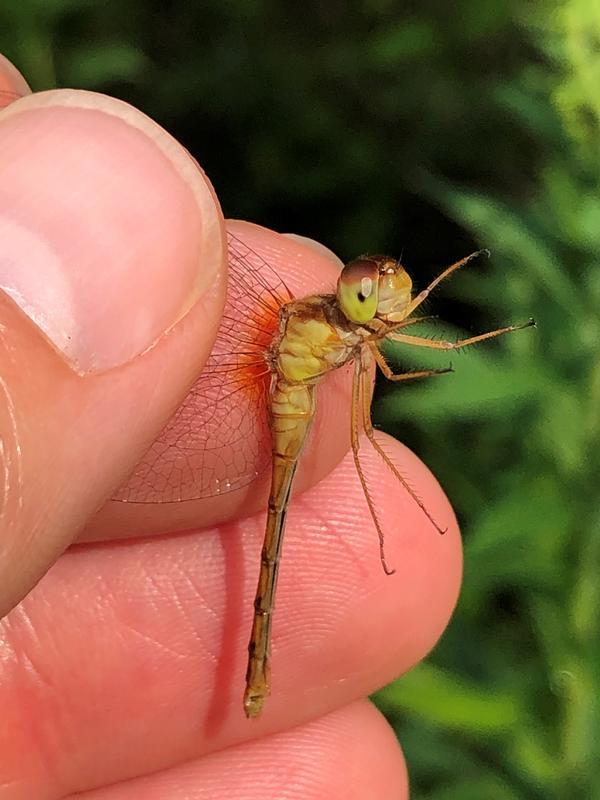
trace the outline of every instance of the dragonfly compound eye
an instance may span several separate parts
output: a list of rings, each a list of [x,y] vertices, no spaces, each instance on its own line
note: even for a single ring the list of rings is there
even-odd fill
[[[343,269],[338,280],[337,293],[337,299],[340,307],[346,318],[355,323],[365,323],[374,318],[377,312],[379,280],[379,267],[377,262],[371,259],[363,258],[348,263]]]

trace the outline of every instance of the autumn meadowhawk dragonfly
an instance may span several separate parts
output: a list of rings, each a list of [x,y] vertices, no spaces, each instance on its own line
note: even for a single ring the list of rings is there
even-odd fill
[[[415,346],[453,350],[534,324],[513,325],[455,342],[432,340],[403,332],[425,318],[411,316],[437,284],[476,256],[477,252],[448,267],[423,291],[413,296],[411,280],[399,261],[381,256],[366,256],[349,263],[341,273],[336,291],[296,299],[263,257],[231,232],[228,239],[230,272],[226,308],[212,353],[191,391],[114,499],[122,502],[147,504],[178,503],[227,494],[248,485],[272,465],[272,480],[249,649],[244,708],[248,717],[259,716],[270,689],[270,644],[273,607],[286,514],[296,468],[315,413],[317,384],[328,374],[348,364],[354,364],[349,437],[358,474],[379,540],[380,557],[385,573],[392,573],[385,562],[384,538],[375,503],[361,465],[359,430],[363,429],[367,439],[395,475],[400,490],[406,492],[441,534],[444,528],[433,517],[376,440],[370,418],[370,376],[373,363],[392,381],[406,381],[450,371],[446,369],[393,374],[378,347],[387,339]],[[0,108],[18,97],[16,93],[0,89]]]
[[[316,409],[316,387],[326,375],[347,364],[354,363],[350,438],[355,464],[379,540],[380,560],[386,573],[392,574],[385,561],[384,535],[361,463],[360,428],[395,476],[401,491],[407,492],[440,534],[444,531],[376,440],[370,418],[371,368],[374,363],[391,381],[406,381],[450,371],[446,369],[393,374],[378,347],[387,339],[421,347],[454,350],[534,324],[532,319],[523,325],[509,326],[454,342],[433,340],[405,333],[404,329],[427,318],[411,316],[440,282],[480,253],[474,253],[446,268],[426,289],[413,296],[411,279],[398,261],[384,256],[365,256],[348,263],[340,274],[336,291],[296,299],[262,256],[230,231],[228,235],[229,267],[228,297],[220,329],[209,360],[193,388],[115,499],[131,503],[172,503],[220,495],[246,486],[271,465],[271,486],[250,641],[244,705],[247,717],[258,717],[270,690],[270,646],[272,615],[286,514],[295,473]]]

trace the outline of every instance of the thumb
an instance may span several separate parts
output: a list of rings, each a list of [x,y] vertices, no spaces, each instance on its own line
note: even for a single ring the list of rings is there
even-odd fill
[[[183,148],[154,122],[125,103],[89,92],[55,91],[24,97],[0,111],[0,406],[0,616],[21,599],[76,536],[90,516],[128,475],[199,373],[215,335],[225,295],[225,237],[223,221],[212,187]]]

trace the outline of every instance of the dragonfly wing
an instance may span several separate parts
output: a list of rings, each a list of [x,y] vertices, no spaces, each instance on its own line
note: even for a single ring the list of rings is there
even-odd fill
[[[282,280],[266,262],[233,234],[228,234],[229,265],[228,292],[224,314],[213,349],[202,373],[183,402],[114,499],[126,502],[145,503],[175,502],[213,496],[237,489],[249,483],[271,463],[271,440],[267,409],[267,402],[270,384],[270,371],[265,355],[279,324],[279,308],[293,297]]]

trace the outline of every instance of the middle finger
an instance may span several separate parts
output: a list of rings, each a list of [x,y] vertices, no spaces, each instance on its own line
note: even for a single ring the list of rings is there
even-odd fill
[[[381,498],[381,519],[387,535],[388,560],[398,571],[386,578],[379,564],[376,536],[350,456],[323,481],[291,503],[274,623],[273,692],[259,721],[246,721],[241,706],[247,642],[264,522],[263,514],[200,533],[126,542],[80,546],[64,556],[25,601],[4,620],[0,701],[6,724],[0,750],[6,758],[0,769],[0,782],[27,783],[28,796],[43,800],[164,768],[206,753],[317,717],[370,692],[412,666],[432,647],[448,621],[459,589],[461,560],[458,530],[446,498],[426,467],[399,443],[389,439],[387,448],[434,517],[450,528],[443,538],[375,455],[366,458],[367,471]],[[51,764],[54,785],[48,782],[45,764]]]

